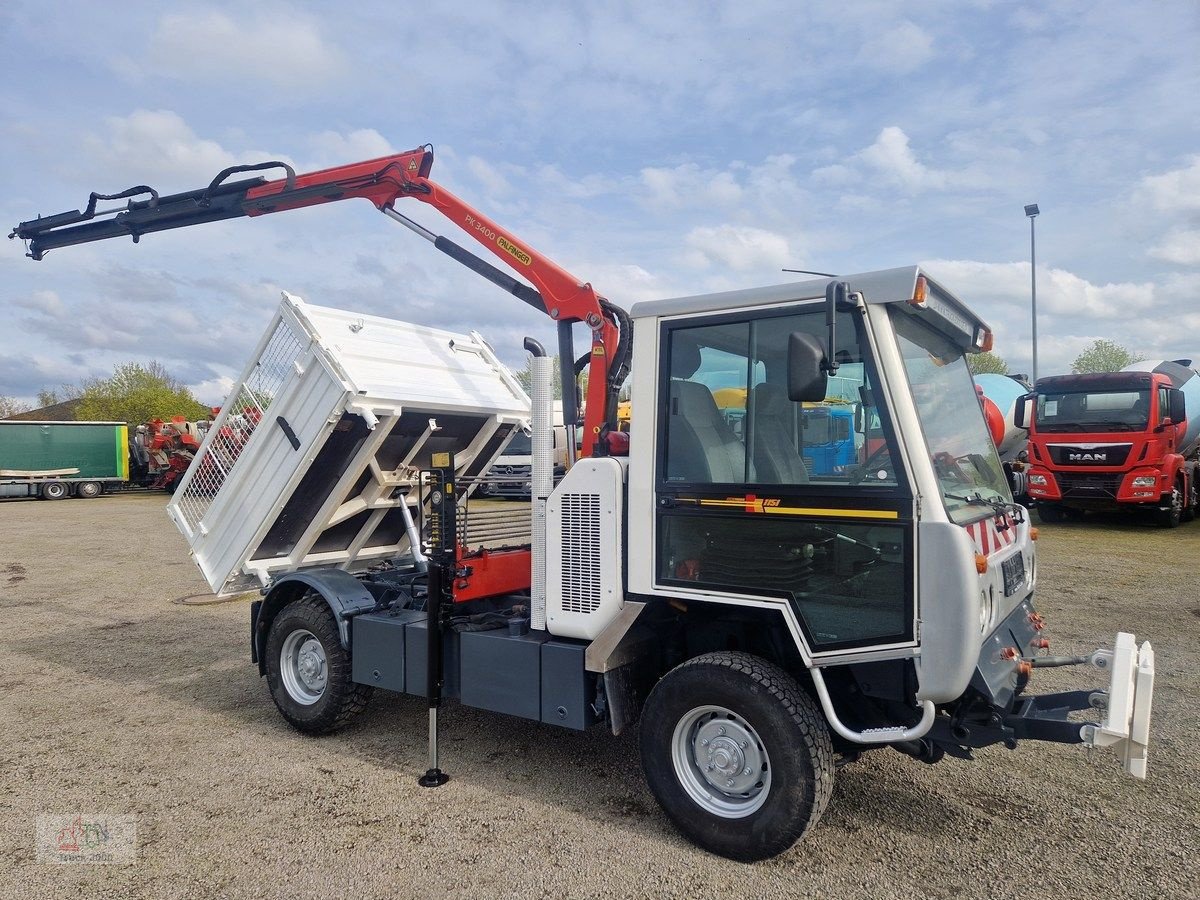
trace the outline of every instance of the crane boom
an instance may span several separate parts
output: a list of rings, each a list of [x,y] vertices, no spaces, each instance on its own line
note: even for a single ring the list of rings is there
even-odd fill
[[[589,375],[582,450],[584,457],[603,451],[602,434],[616,428],[616,397],[627,371],[631,347],[631,324],[624,311],[596,293],[590,284],[579,279],[429,178],[434,153],[429,145],[406,152],[298,175],[289,164],[274,161],[226,168],[203,189],[165,196],[143,184],[114,195],[91,194],[86,208],[20,222],[8,236],[28,241],[28,256],[38,261],[51,249],[118,237],[131,237],[135,243],[145,234],[239,217],[255,217],[360,197],[425,237],[439,249],[563,325],[581,321],[592,331],[592,345],[586,361]],[[435,235],[396,211],[396,202],[409,197],[429,205],[467,233],[506,266],[533,285],[519,281],[445,237]],[[282,168],[287,176],[270,181],[261,176],[227,183],[231,175]],[[98,201],[127,200],[125,205],[97,211]]]

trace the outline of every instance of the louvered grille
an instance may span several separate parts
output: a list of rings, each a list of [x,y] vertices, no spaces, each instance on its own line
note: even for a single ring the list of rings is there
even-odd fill
[[[1087,474],[1058,472],[1056,476],[1064,497],[1084,498],[1093,497],[1115,497],[1119,489],[1123,476],[1119,474]]]
[[[590,614],[599,608],[601,600],[600,496],[596,494],[568,493],[562,497],[561,559],[563,580],[562,589],[562,608],[564,612]]]

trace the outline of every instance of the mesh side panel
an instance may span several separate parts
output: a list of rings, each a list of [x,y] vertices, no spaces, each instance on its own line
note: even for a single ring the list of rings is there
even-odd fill
[[[596,611],[601,604],[600,496],[596,494],[570,493],[562,497],[561,510],[562,608],[564,612],[590,614]]]
[[[211,441],[192,462],[190,482],[178,498],[178,508],[191,534],[195,534],[214,499],[227,479],[242,451],[282,387],[294,372],[294,365],[304,350],[306,339],[296,333],[286,321],[281,320],[252,371],[231,397],[215,423],[216,431]]]

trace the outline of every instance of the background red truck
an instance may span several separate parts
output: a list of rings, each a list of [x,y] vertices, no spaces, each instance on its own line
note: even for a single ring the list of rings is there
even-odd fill
[[[1198,504],[1197,483],[1200,472],[1200,379],[1188,360],[1141,362],[1120,372],[1054,376],[1039,379],[1022,408],[1029,425],[1029,496],[1036,501],[1040,517],[1049,523],[1083,515],[1086,510],[1133,508],[1154,511],[1162,525],[1170,528],[1195,517]]]

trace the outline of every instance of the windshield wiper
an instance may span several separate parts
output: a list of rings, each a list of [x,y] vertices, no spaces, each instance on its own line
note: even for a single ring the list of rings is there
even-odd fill
[[[1024,521],[1023,508],[1014,502],[1007,501],[999,498],[993,499],[985,498],[977,491],[974,496],[969,496],[946,493],[942,494],[945,498],[961,501],[969,505],[980,505],[989,507],[997,518],[1003,518],[1011,514],[1017,525]],[[1008,527],[1006,523],[1003,527],[997,526],[998,530],[1003,530]]]

